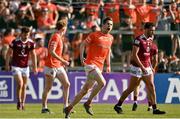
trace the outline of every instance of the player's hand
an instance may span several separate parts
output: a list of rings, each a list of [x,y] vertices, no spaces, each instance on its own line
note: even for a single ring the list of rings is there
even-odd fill
[[[38,72],[37,68],[33,68],[33,72],[36,76],[38,73]]]
[[[82,60],[81,58],[81,63],[83,66],[86,65],[85,60],[85,58],[83,58]]]
[[[144,66],[142,69],[143,74],[148,74],[148,72]]]
[[[153,73],[154,75],[156,71],[155,70],[155,69],[152,69]]]
[[[69,66],[70,64],[71,63],[65,60],[64,59],[62,63],[66,66]]]
[[[109,73],[111,72],[111,67],[109,66],[106,67],[106,72]]]

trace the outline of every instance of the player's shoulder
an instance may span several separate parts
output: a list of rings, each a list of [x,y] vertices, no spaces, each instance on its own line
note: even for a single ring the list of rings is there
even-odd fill
[[[29,37],[27,41],[32,43],[36,43],[31,39]]]
[[[51,37],[51,40],[57,40],[59,37],[60,39],[60,37],[58,33],[54,33]]]
[[[18,37],[19,38],[15,38],[11,43],[17,43],[21,41],[22,40]]]
[[[146,38],[147,37],[143,34],[142,34],[138,36],[134,39],[139,40],[145,40]]]

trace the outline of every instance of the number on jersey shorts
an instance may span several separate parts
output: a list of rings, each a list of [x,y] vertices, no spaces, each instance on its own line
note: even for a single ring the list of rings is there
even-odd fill
[[[130,74],[133,76],[140,78],[143,76],[147,76],[153,74],[153,72],[151,68],[152,67],[147,67],[146,69],[147,73],[145,74],[144,75],[140,67],[136,67],[132,65],[130,67]]]

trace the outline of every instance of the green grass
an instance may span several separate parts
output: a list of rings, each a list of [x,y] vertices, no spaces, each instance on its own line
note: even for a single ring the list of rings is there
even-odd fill
[[[121,115],[116,114],[113,109],[114,104],[93,104],[93,109],[95,114],[94,116],[90,116],[87,114],[86,113],[81,103],[80,105],[75,106],[76,113],[72,114],[71,117],[72,118],[163,118],[180,118],[180,104],[159,104],[158,107],[162,110],[164,110],[168,113],[164,115],[153,115],[151,110],[151,112],[148,112],[147,109],[147,105],[141,104],[138,105],[138,107],[137,111],[131,111],[132,105],[130,104],[124,104],[123,107],[124,114],[119,114]],[[52,114],[41,114],[41,104],[26,104],[26,110],[24,111],[20,111],[16,110],[16,105],[14,104],[0,104],[0,118],[64,118],[63,109],[63,105],[61,104],[50,104],[48,105],[52,112],[55,112]]]

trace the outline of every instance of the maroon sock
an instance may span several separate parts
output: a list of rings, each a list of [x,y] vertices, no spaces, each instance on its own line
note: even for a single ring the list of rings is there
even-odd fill
[[[92,100],[91,102],[91,100],[86,100],[88,101],[84,103],[87,105],[91,105]]]
[[[148,105],[149,107],[152,106],[151,102],[149,101],[148,100]]]
[[[69,105],[67,108],[68,111],[71,111],[73,107],[72,105]]]
[[[134,96],[134,101],[137,101],[137,96]]]
[[[119,100],[117,104],[118,106],[122,106],[122,104],[123,102]]]

